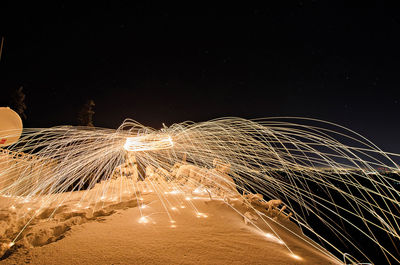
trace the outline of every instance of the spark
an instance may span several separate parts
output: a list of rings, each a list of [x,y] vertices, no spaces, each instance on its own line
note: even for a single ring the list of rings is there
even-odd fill
[[[265,233],[265,237],[269,239],[270,240],[274,241],[282,245],[286,244],[283,242],[283,241],[272,234],[270,233]]]
[[[173,194],[173,195],[182,193],[182,192],[176,189],[173,190],[169,192],[166,192],[166,194],[170,193],[168,194]]]
[[[198,218],[203,217],[203,218],[207,218],[208,216],[208,215],[203,213],[197,212],[196,215]]]
[[[290,256],[295,259],[297,260],[301,260],[303,259],[299,256],[295,254],[292,254],[291,252]]]
[[[127,192],[136,197],[139,206],[143,200],[142,192],[155,191],[170,218],[169,210],[194,208],[199,199],[221,201],[233,208],[232,202],[240,201],[252,215],[267,226],[271,221],[280,224],[292,220],[321,241],[331,246],[335,253],[330,254],[340,256],[343,252],[324,235],[318,233],[314,227],[315,216],[358,255],[368,258],[368,254],[357,249],[360,242],[355,242],[352,235],[347,235],[346,231],[356,230],[377,247],[387,258],[400,262],[394,251],[384,247],[393,242],[394,249],[400,242],[400,194],[394,186],[394,178],[377,171],[377,167],[385,167],[391,172],[399,173],[400,169],[393,160],[400,155],[382,151],[370,141],[355,132],[336,124],[305,118],[247,120],[239,118],[222,118],[200,123],[184,122],[155,130],[128,119],[117,130],[68,126],[36,129],[25,129],[17,144],[0,149],[0,195],[23,203],[40,202],[40,209],[54,204],[60,207],[66,204],[65,195],[80,192],[81,202],[95,207],[98,203],[104,205],[107,198],[120,199]],[[275,232],[266,237],[289,248]],[[281,201],[284,206],[280,208],[269,204],[269,200]],[[317,242],[309,243],[327,254]],[[139,223],[148,223],[148,219],[144,216],[139,219]],[[89,192],[99,186],[95,196]],[[206,219],[206,214],[195,214]]]
[[[206,192],[206,190],[202,188],[199,187],[197,188],[194,190],[193,189],[193,193],[200,194],[205,194]]]
[[[147,218],[143,216],[143,217],[140,218],[138,222],[142,224],[145,224],[149,222],[148,218]]]
[[[173,147],[173,142],[171,136],[167,135],[144,135],[146,136],[128,137],[127,136],[126,141],[124,145],[124,149],[131,152],[148,151],[161,150],[165,149],[169,149]]]

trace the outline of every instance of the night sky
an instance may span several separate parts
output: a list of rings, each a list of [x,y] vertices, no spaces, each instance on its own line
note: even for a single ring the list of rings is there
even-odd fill
[[[77,124],[77,112],[89,98],[96,102],[94,121],[95,126],[115,128],[127,117],[159,129],[162,123],[170,124],[187,120],[202,121],[225,116],[252,118],[279,116],[301,116],[321,119],[341,124],[361,133],[387,151],[400,153],[400,71],[400,14],[398,9],[381,1],[352,5],[345,1],[316,1],[269,1],[267,6],[233,5],[215,6],[191,2],[184,6],[157,5],[153,4],[133,6],[131,2],[99,1],[90,6],[72,5],[67,1],[44,5],[33,4],[26,6],[19,2],[12,6],[2,3],[0,33],[5,39],[0,66],[0,104],[7,105],[11,93],[22,85],[26,94],[27,117],[26,127],[44,127],[67,124]]]

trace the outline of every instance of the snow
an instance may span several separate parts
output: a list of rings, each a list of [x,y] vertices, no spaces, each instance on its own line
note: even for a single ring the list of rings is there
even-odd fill
[[[278,225],[271,221],[266,224],[259,218],[252,220],[246,225],[242,216],[246,211],[240,201],[233,201],[230,206],[222,200],[199,194],[195,196],[173,192],[161,195],[154,192],[143,192],[139,195],[110,189],[102,196],[103,200],[94,204],[89,198],[101,190],[101,185],[87,193],[83,191],[66,194],[61,206],[60,199],[47,206],[45,200],[20,198],[16,202],[15,198],[0,197],[0,233],[1,251],[6,254],[0,264],[177,264],[325,264],[341,264],[312,246],[313,242],[303,236],[294,223],[286,221]],[[14,238],[29,221],[27,226],[12,246]],[[284,226],[297,233],[290,233]],[[252,221],[259,229],[252,225]],[[293,253],[289,251],[286,244]]]

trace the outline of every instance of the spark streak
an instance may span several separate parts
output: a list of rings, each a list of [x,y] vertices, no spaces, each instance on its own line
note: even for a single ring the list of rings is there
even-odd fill
[[[117,130],[66,126],[37,129],[25,129],[18,142],[0,150],[0,195],[21,200],[27,203],[40,199],[45,206],[55,202],[60,206],[75,192],[81,192],[82,201],[87,205],[104,205],[108,199],[117,200],[116,194],[109,194],[110,190],[120,189],[120,202],[124,196],[135,196],[141,212],[144,207],[142,194],[151,191],[156,193],[170,219],[177,209],[192,208],[198,213],[193,194],[208,196],[209,200],[220,199],[229,205],[240,200],[254,218],[266,223],[273,222],[282,226],[290,219],[299,224],[302,230],[313,234],[321,241],[333,248],[337,256],[344,255],[342,251],[321,234],[313,230],[313,223],[316,219],[339,238],[352,246],[355,253],[368,259],[368,255],[357,248],[357,242],[345,233],[345,226],[354,229],[377,246],[388,260],[400,261],[395,252],[389,249],[387,242],[392,242],[395,247],[400,244],[400,192],[394,186],[396,179],[377,170],[380,166],[397,173],[400,169],[392,160],[400,155],[385,152],[357,133],[336,124],[309,119],[270,119],[248,120],[237,118],[223,118],[200,123],[184,122],[157,130],[142,125],[132,120],[126,120]],[[102,190],[95,196],[88,192],[97,185],[102,185]],[[122,179],[117,188],[111,179]],[[142,216],[138,222],[147,223],[148,219]],[[386,235],[386,240],[382,239],[381,233]],[[208,217],[204,213],[197,217]],[[282,240],[282,245],[289,248]],[[324,249],[316,243],[317,248]]]

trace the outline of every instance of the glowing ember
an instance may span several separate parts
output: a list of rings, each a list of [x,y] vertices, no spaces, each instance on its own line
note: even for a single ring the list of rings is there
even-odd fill
[[[297,260],[301,260],[303,259],[299,256],[295,254],[290,254],[291,257]]]
[[[143,216],[143,217],[140,218],[138,222],[144,224],[145,224],[149,222],[148,218],[147,218]]]
[[[284,242],[272,234],[271,233],[267,233],[266,232],[265,237],[272,241],[274,241],[278,243],[284,245],[282,244],[286,244]]]

